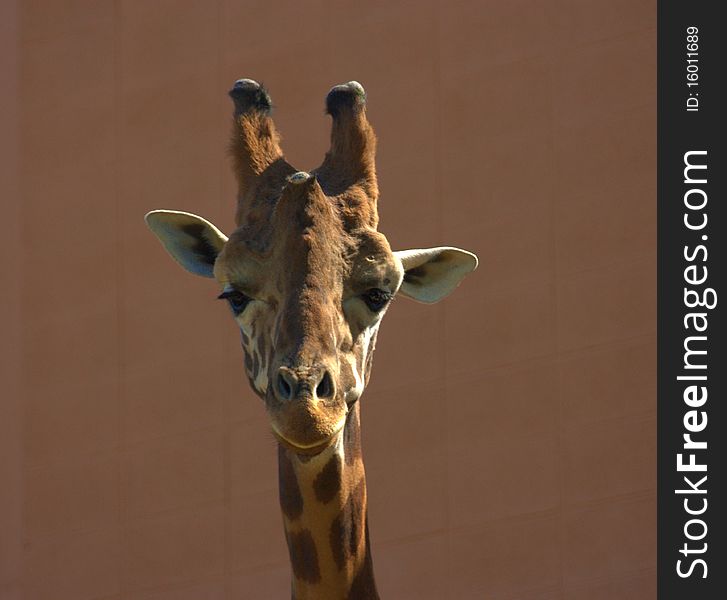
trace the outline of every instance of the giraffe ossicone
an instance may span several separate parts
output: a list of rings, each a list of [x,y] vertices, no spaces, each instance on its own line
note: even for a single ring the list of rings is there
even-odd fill
[[[308,180],[312,176],[308,173],[303,171],[298,171],[290,176],[288,179],[291,183],[298,184],[302,183]]]
[[[146,222],[172,257],[191,273],[216,279],[241,333],[245,370],[254,391],[262,398],[278,445],[280,504],[291,563],[293,598],[377,599],[368,534],[366,485],[361,451],[359,399],[369,381],[378,328],[394,295],[426,303],[438,302],[456,288],[466,274],[478,267],[475,254],[449,246],[393,252],[385,236],[378,231],[378,188],[375,166],[376,138],[366,116],[366,92],[357,81],[334,86],[326,97],[326,110],[332,118],[331,145],[321,165],[310,172],[296,170],[285,160],[272,116],[269,92],[252,79],[239,79],[228,93],[234,102],[230,150],[238,186],[236,228],[228,237],[210,222],[191,213],[158,209],[146,214]]]

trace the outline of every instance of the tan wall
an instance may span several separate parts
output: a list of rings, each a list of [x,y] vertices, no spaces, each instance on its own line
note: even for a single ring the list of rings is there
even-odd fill
[[[357,78],[369,91],[369,114],[380,140],[381,227],[395,248],[451,244],[477,251],[482,266],[452,297],[432,308],[398,300],[382,326],[372,383],[362,401],[374,560],[380,592],[387,599],[655,599],[655,2],[584,0],[457,2],[235,2],[227,0],[19,0],[2,3],[2,82],[16,88],[2,114],[3,289],[0,548],[0,599],[65,600],[284,598],[289,592],[287,557],[277,505],[274,448],[261,404],[247,388],[237,332],[210,281],[192,278],[174,265],[143,225],[142,215],[153,207],[197,211],[230,231],[235,191],[225,151],[230,108],[225,92],[240,75],[260,79],[271,89],[288,157],[299,169],[313,168],[323,156],[329,132],[322,99],[330,85]]]

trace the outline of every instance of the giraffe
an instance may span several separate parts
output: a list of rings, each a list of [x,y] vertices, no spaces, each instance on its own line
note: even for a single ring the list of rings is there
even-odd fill
[[[145,221],[172,257],[191,273],[215,279],[240,329],[245,371],[253,390],[263,400],[278,451],[279,499],[292,573],[292,599],[377,599],[367,522],[367,490],[361,448],[359,399],[369,379],[379,324],[395,294],[426,303],[437,302],[451,292],[477,264],[476,255],[450,246],[392,252],[386,237],[378,231],[378,190],[375,166],[376,137],[366,115],[366,92],[355,80],[332,88],[326,96],[326,111],[332,118],[330,149],[319,167],[310,172],[297,171],[285,159],[271,114],[272,102],[265,88],[251,79],[239,79],[229,92],[234,107],[230,151],[238,187],[236,227],[228,239],[213,223],[191,213],[159,209],[146,214]]]

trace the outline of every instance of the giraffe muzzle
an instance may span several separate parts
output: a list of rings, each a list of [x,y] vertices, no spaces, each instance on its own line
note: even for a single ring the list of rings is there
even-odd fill
[[[289,402],[296,399],[327,400],[335,397],[335,384],[329,370],[321,367],[293,369],[282,365],[278,370],[274,386],[274,392],[278,400],[282,402]]]
[[[302,368],[293,368],[280,366],[268,394],[266,405],[269,415],[273,432],[277,439],[287,447],[295,452],[305,454],[317,454],[330,445],[342,429],[347,413],[347,407],[344,401],[336,396],[336,385],[330,371],[324,367]]]

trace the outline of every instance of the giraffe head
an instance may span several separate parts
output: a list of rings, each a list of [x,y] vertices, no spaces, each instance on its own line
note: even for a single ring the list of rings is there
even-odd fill
[[[378,329],[389,304],[398,295],[426,303],[437,302],[451,292],[466,274],[477,267],[475,255],[449,246],[393,252],[385,236],[378,231],[377,186],[374,162],[376,139],[366,117],[365,92],[356,81],[334,87],[326,97],[326,108],[333,121],[330,149],[320,167],[308,173],[297,171],[284,160],[271,114],[271,100],[263,87],[249,78],[237,81],[230,93],[234,105],[231,151],[239,187],[236,228],[228,238],[208,220],[186,212],[161,210],[150,212],[145,219],[172,257],[191,273],[216,279],[241,331],[245,370],[253,389],[264,401],[275,437],[284,445],[300,454],[316,454],[332,444],[341,432],[350,409],[360,397],[368,381]]]

